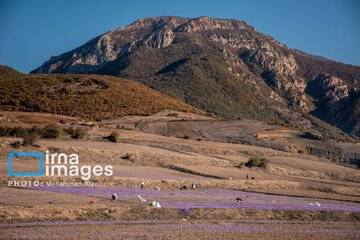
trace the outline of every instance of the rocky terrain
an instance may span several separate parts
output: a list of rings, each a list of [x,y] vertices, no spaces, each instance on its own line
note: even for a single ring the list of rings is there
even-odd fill
[[[246,118],[271,121],[279,120],[304,126],[311,124],[327,133],[328,129],[322,120],[349,133],[359,136],[360,126],[359,114],[360,102],[360,67],[347,65],[304,53],[298,50],[291,49],[269,36],[259,32],[243,21],[218,19],[206,17],[193,18],[165,17],[140,19],[129,25],[106,33],[67,53],[54,57],[32,72],[35,73],[85,73],[113,75],[133,79],[145,85],[205,111],[227,119]]]

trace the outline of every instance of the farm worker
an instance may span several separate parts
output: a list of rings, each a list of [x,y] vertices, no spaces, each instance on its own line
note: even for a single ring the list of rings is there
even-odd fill
[[[192,189],[194,190],[196,187],[194,183],[192,183]]]
[[[243,200],[240,198],[236,198],[236,202],[237,204],[241,204]]]
[[[150,206],[155,207],[157,203],[155,200],[152,200],[151,204],[150,205]]]
[[[144,183],[145,185],[144,181],[141,181],[141,189],[144,190]]]
[[[118,200],[117,199],[117,194],[113,193],[112,196],[112,201]]]

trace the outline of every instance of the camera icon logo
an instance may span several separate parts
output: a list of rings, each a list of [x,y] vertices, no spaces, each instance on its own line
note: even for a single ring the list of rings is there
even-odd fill
[[[22,177],[27,176],[43,176],[43,153],[41,152],[23,152],[13,151],[15,152],[10,152],[8,155],[8,176],[18,176]],[[33,172],[14,172],[13,169],[13,158],[15,157],[34,157],[39,159],[39,171]]]

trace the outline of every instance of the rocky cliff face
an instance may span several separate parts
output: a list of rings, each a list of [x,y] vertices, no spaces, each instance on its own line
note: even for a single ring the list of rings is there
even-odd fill
[[[197,18],[160,17],[140,19],[129,25],[104,34],[69,52],[52,58],[32,73],[95,73],[113,75],[134,79],[148,86],[210,112],[226,118],[245,117],[263,119],[279,117],[286,120],[299,120],[304,113],[311,113],[328,122],[328,116],[321,116],[320,112],[332,111],[338,113],[340,108],[348,104],[351,96],[358,94],[360,71],[360,67],[350,67],[288,48],[271,37],[258,32],[244,21],[217,19],[202,17]],[[332,64],[336,66],[337,72],[328,66]]]
[[[318,78],[319,84],[319,89],[318,87],[320,94],[322,91],[323,95],[321,100],[326,102],[326,106],[328,110],[333,113],[341,108],[341,104],[340,103],[349,96],[349,88],[347,84],[341,79],[337,77],[329,75],[325,76],[321,76]]]

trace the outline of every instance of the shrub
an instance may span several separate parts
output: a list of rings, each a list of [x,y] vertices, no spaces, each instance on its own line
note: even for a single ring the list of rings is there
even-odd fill
[[[171,113],[170,113],[165,116],[172,117],[179,117],[179,114],[175,112]]]
[[[191,139],[191,136],[187,135],[184,135],[183,138],[186,139]]]
[[[43,129],[39,128],[39,127],[35,125],[33,126],[28,130],[28,134],[31,135],[35,135],[33,136],[40,137],[42,135],[43,131]]]
[[[109,140],[116,143],[117,142],[119,142],[119,134],[116,132],[112,132],[108,138]]]
[[[262,168],[266,168],[268,165],[269,161],[267,159],[263,158],[259,158],[253,157],[255,158],[250,158],[245,164],[245,166],[251,168],[255,167]]]
[[[83,139],[87,134],[87,133],[86,129],[82,128],[78,128],[74,129],[75,128],[71,127],[66,130],[66,131],[70,136],[71,138],[78,139]]]
[[[39,137],[39,135],[38,135],[34,133],[35,134],[30,134],[23,137],[23,141],[22,145],[25,146],[34,146]]]
[[[21,142],[20,141],[16,141],[10,144],[10,146],[14,148],[20,148],[21,144]]]
[[[42,136],[43,138],[54,139],[59,138],[63,135],[63,131],[60,127],[53,124],[46,125],[43,131]]]
[[[14,127],[16,128],[12,128],[11,131],[11,136],[19,137],[23,137],[23,136],[27,135],[27,130],[21,127]]]
[[[9,127],[0,127],[0,136],[10,136],[10,134],[11,128]]]
[[[13,137],[23,137],[28,135],[35,134],[39,135],[39,132],[41,132],[41,129],[35,126],[33,126],[33,127],[29,129],[30,128],[14,127],[0,127],[0,136],[4,136],[8,137],[12,136]]]
[[[79,139],[83,139],[87,134],[87,133],[86,129],[80,128],[79,128],[75,129],[75,130],[71,136],[72,138]]]
[[[20,127],[0,127],[0,136],[9,136],[18,137],[22,137],[26,135],[27,135],[27,129]]]

